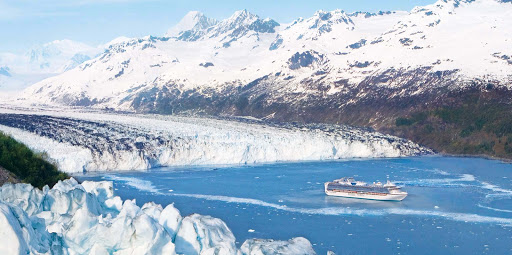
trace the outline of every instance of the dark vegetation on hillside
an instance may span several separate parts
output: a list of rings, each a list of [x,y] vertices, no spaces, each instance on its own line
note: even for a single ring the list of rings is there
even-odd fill
[[[512,106],[508,100],[497,95],[489,96],[488,92],[460,94],[455,102],[420,108],[396,118],[394,124],[384,129],[396,135],[402,136],[445,153],[452,154],[477,155],[485,155],[493,157],[512,159]]]
[[[35,153],[28,148],[28,147],[12,138],[0,132],[0,166],[6,169],[16,176],[23,182],[32,184],[34,186],[41,188],[45,185],[49,185],[51,187],[59,181],[69,178],[67,174],[59,171],[55,165],[47,161],[47,158],[45,154],[41,154]]]

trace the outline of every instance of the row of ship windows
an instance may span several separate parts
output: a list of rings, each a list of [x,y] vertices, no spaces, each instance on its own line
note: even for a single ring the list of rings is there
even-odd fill
[[[365,194],[374,195],[385,196],[389,194],[385,193],[369,192],[358,191],[346,190],[331,189],[333,190],[330,190],[336,192],[352,193]]]
[[[387,193],[389,193],[389,191],[387,188],[375,187],[360,187],[354,186],[356,187],[350,187],[349,190],[361,191],[368,192]],[[331,189],[343,189],[347,188],[346,186],[338,185],[333,185],[331,184],[326,188]]]

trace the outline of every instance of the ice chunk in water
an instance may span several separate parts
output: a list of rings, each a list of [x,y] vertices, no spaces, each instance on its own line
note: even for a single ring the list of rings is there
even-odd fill
[[[242,254],[247,255],[268,255],[272,254],[289,255],[307,255],[316,254],[312,247],[311,243],[306,239],[301,237],[297,237],[286,241],[277,241],[270,239],[251,239],[247,240],[242,244],[241,249]]]

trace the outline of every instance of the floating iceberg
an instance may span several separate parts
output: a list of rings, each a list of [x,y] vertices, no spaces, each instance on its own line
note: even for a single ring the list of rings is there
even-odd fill
[[[234,235],[222,220],[208,216],[193,214],[185,217],[171,204],[165,207],[151,202],[140,207],[136,205],[135,200],[123,200],[114,195],[112,182],[93,182],[85,181],[82,185],[73,179],[58,182],[51,190],[46,185],[42,191],[27,184],[6,184],[0,188],[0,254],[151,254],[190,254],[194,255],[223,254],[247,255],[252,254],[315,254],[310,242],[303,238],[297,238],[287,241],[257,240],[246,240],[240,249],[236,248]]]
[[[289,255],[302,255],[315,254],[310,242],[306,239],[302,237],[297,237],[286,241],[277,241],[270,239],[255,239],[247,240],[242,244],[241,250],[243,254],[252,255],[268,255],[272,254]]]

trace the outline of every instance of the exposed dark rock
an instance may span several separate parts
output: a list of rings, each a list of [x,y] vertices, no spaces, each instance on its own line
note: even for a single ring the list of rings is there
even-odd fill
[[[356,61],[355,63],[350,65],[350,67],[363,68],[365,68],[371,65],[372,63],[373,65],[373,62],[369,62],[369,61],[362,62]]]
[[[203,67],[207,68],[211,66],[214,66],[214,64],[210,62],[206,62],[204,63],[200,63],[199,65]]]
[[[409,38],[403,38],[399,39],[399,42],[404,46],[410,46],[412,44],[413,40]]]
[[[275,27],[279,26],[281,25],[277,22],[271,19],[263,20],[259,19],[257,20],[248,26],[248,29],[252,30],[256,32],[265,33],[275,33]]]
[[[13,174],[7,170],[0,166],[0,187],[4,184],[8,182],[11,183],[20,183],[21,181],[20,179]]]
[[[309,51],[304,52],[300,53],[298,52],[293,55],[288,61],[289,68],[293,70],[295,70],[304,67],[308,67],[312,65],[314,63],[321,63],[326,60],[325,59],[324,55],[318,53],[318,52],[309,50],[311,51]]]
[[[275,41],[271,43],[270,48],[269,46],[269,50],[275,50],[279,48],[282,44],[283,43],[283,39],[279,37],[277,37]]]
[[[362,39],[361,40],[355,43],[351,44],[348,46],[346,47],[349,48],[354,49],[358,49],[365,45],[367,41],[368,40]]]
[[[113,77],[116,78],[117,78],[124,74],[124,68],[123,68],[118,72],[120,73],[118,73]]]
[[[385,41],[380,37],[376,39],[371,42],[370,44],[375,44]]]

